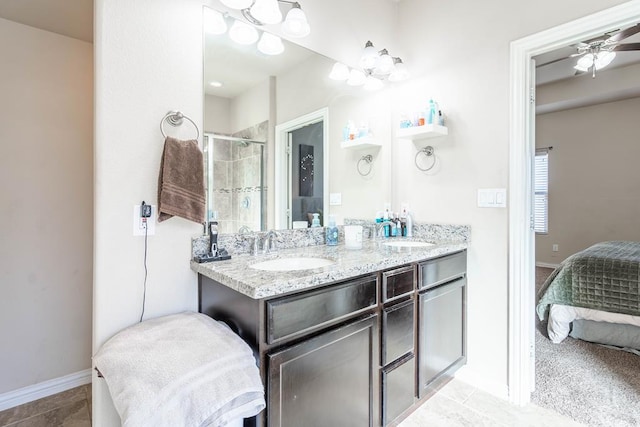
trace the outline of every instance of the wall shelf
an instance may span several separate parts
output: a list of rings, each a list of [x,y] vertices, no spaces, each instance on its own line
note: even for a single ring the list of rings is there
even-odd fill
[[[383,145],[381,143],[376,141],[372,136],[366,136],[368,137],[363,137],[350,140],[345,140],[341,141],[341,147],[344,149],[355,149],[353,150],[362,149],[366,149],[379,148]]]
[[[404,128],[398,128],[396,137],[399,138],[414,140],[428,139],[445,136],[449,135],[448,134],[448,127],[435,124],[427,124],[427,125]]]

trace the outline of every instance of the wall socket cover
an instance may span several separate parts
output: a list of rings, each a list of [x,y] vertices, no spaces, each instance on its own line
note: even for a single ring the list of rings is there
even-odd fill
[[[133,205],[133,236],[145,236],[145,227],[149,229],[146,230],[146,235],[150,236],[155,234],[155,226],[156,206],[151,204],[151,216],[148,218],[141,218],[141,205]]]

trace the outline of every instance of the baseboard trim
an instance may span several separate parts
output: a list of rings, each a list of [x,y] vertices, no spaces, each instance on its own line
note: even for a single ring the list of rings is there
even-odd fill
[[[91,383],[92,377],[92,373],[91,368],[74,373],[56,378],[8,392],[0,394],[0,411],[4,410],[58,393],[83,385]]]
[[[485,392],[506,400],[509,398],[508,386],[488,379],[477,372],[469,368],[469,365],[465,365],[458,370],[455,374],[455,378]]]
[[[559,267],[560,264],[555,264],[540,262],[536,262],[535,265],[537,267],[553,268],[554,269],[558,267]]]

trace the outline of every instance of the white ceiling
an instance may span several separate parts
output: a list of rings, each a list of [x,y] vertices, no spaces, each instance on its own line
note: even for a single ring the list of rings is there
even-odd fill
[[[93,0],[0,0],[0,17],[9,20],[55,33],[93,43]]]

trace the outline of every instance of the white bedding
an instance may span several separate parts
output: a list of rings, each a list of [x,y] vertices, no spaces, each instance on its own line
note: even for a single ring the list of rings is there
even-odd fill
[[[585,308],[562,305],[552,304],[550,308],[548,324],[547,328],[549,337],[553,343],[560,343],[569,335],[571,322],[575,320],[581,319],[633,325],[640,327],[640,316],[634,316],[625,314],[615,313]]]

